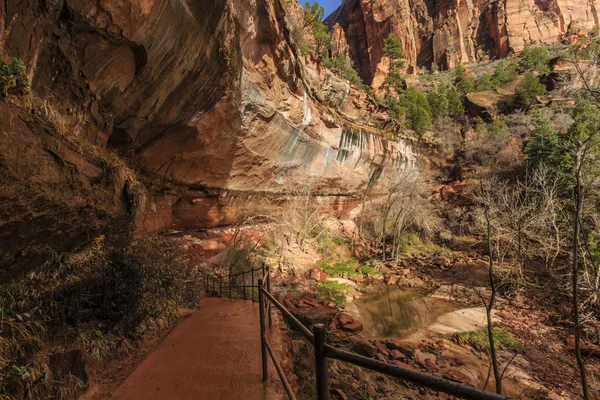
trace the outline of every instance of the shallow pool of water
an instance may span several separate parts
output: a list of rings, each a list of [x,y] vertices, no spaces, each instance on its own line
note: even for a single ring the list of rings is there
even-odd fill
[[[352,315],[363,323],[363,335],[373,339],[394,338],[404,338],[418,329],[426,327],[434,322],[438,316],[453,310],[453,304],[444,300],[428,297],[422,292],[416,290],[404,289],[397,286],[388,286],[384,284],[376,284],[365,288],[366,292],[353,301],[353,305],[347,308],[347,312]]]

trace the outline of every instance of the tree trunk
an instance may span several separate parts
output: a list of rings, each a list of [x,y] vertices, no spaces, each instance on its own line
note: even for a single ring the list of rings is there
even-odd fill
[[[582,162],[582,154],[583,150],[579,148],[576,154],[575,163],[576,181],[575,194],[574,224],[572,240],[572,295],[573,317],[575,341],[575,354],[580,373],[584,400],[589,400],[586,370],[583,358],[581,352],[581,333],[578,298],[578,243],[580,228],[580,218],[582,209],[583,201],[582,174],[581,170]]]
[[[498,363],[495,344],[493,334],[493,328],[492,313],[495,301],[496,291],[495,279],[494,278],[493,254],[491,238],[492,231],[491,220],[489,213],[489,205],[486,209],[487,235],[487,241],[489,257],[489,279],[491,291],[491,295],[489,303],[486,305],[487,329],[490,351],[490,356],[494,374],[496,390],[496,394],[502,394],[502,378]]]

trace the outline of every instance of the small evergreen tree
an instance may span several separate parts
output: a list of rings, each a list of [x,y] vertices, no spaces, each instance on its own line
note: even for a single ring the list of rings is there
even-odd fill
[[[552,129],[550,122],[545,118],[539,118],[536,122],[536,126],[529,139],[524,150],[527,167],[532,171],[538,168],[542,164],[557,168],[560,168],[565,154],[565,149],[561,144],[560,138],[558,132]]]
[[[386,39],[384,40],[384,44],[383,48],[384,54],[392,60],[399,60],[404,58],[404,53],[403,46],[400,40],[394,33],[390,33]]]
[[[409,88],[400,99],[400,104],[406,117],[409,127],[418,133],[422,133],[430,127],[432,123],[431,108],[426,96],[421,92],[413,88]]]
[[[475,90],[475,81],[472,77],[468,75],[464,67],[460,65],[454,70],[454,82],[455,86],[461,95],[463,96]]]
[[[326,60],[329,56],[329,51],[331,44],[331,36],[326,26],[323,22],[324,12],[324,8],[318,4],[318,2],[311,3],[307,1],[304,6],[304,27],[310,27],[312,30],[315,42],[315,53],[320,60]]]

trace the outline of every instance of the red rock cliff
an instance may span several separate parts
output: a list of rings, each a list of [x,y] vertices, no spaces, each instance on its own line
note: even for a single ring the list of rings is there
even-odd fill
[[[598,24],[597,8],[599,4],[597,0],[579,3],[565,0],[438,0],[344,0],[341,6],[325,22],[331,26],[339,24],[345,32],[351,54],[363,78],[370,83],[382,58],[383,41],[392,32],[402,40],[408,62],[420,66],[428,66],[435,62],[443,68],[451,68],[461,63],[467,63],[507,56],[512,53],[521,51],[525,44],[531,41],[547,44],[557,43],[573,23],[589,29]]]
[[[212,0],[189,2],[166,0],[8,0],[0,3],[0,52],[21,58],[27,66],[33,92],[13,107],[0,106],[0,133],[11,140],[0,140],[1,187],[0,192],[0,277],[44,260],[49,254],[71,250],[114,228],[126,228],[133,217],[138,231],[208,227],[228,223],[235,192],[282,191],[299,183],[311,183],[318,194],[351,196],[360,192],[375,173],[380,188],[407,170],[414,169],[416,158],[410,143],[394,139],[386,127],[387,117],[365,94],[299,55],[291,38],[289,22],[298,18],[298,6],[277,0]],[[92,153],[116,149],[148,187],[150,205],[144,214],[133,216],[129,202],[131,188]],[[89,143],[97,147],[90,153]]]

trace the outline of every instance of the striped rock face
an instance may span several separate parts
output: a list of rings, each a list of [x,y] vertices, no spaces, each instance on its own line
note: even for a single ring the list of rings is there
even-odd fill
[[[438,0],[344,0],[341,6],[325,22],[332,27],[337,24],[345,34],[337,33],[335,47],[347,51],[358,67],[362,77],[369,82],[375,77],[383,57],[383,41],[392,32],[402,41],[408,63],[421,67],[429,67],[433,62],[444,68],[452,68],[458,65],[507,56],[521,51],[525,45],[533,41],[539,44],[549,44],[558,43],[574,29],[592,29],[598,22],[598,1],[576,2],[565,0],[498,0]],[[346,40],[346,44],[340,42]]]
[[[326,202],[349,204],[367,188],[383,191],[398,178],[417,172],[416,142],[389,122],[389,116],[363,93],[300,53],[292,36],[292,23],[301,23],[303,16],[297,3],[280,0],[216,0],[194,1],[162,0],[8,0],[0,3],[0,53],[23,59],[31,83],[33,104],[18,106],[0,104],[0,132],[8,138],[0,142],[0,164],[8,174],[0,190],[1,212],[0,279],[42,263],[50,254],[69,251],[113,230],[127,231],[132,219],[138,232],[226,226],[235,218],[238,199],[256,192],[282,193],[306,184]],[[136,214],[131,203],[133,187],[124,174],[110,174],[111,168],[128,165],[148,190],[148,212]]]

